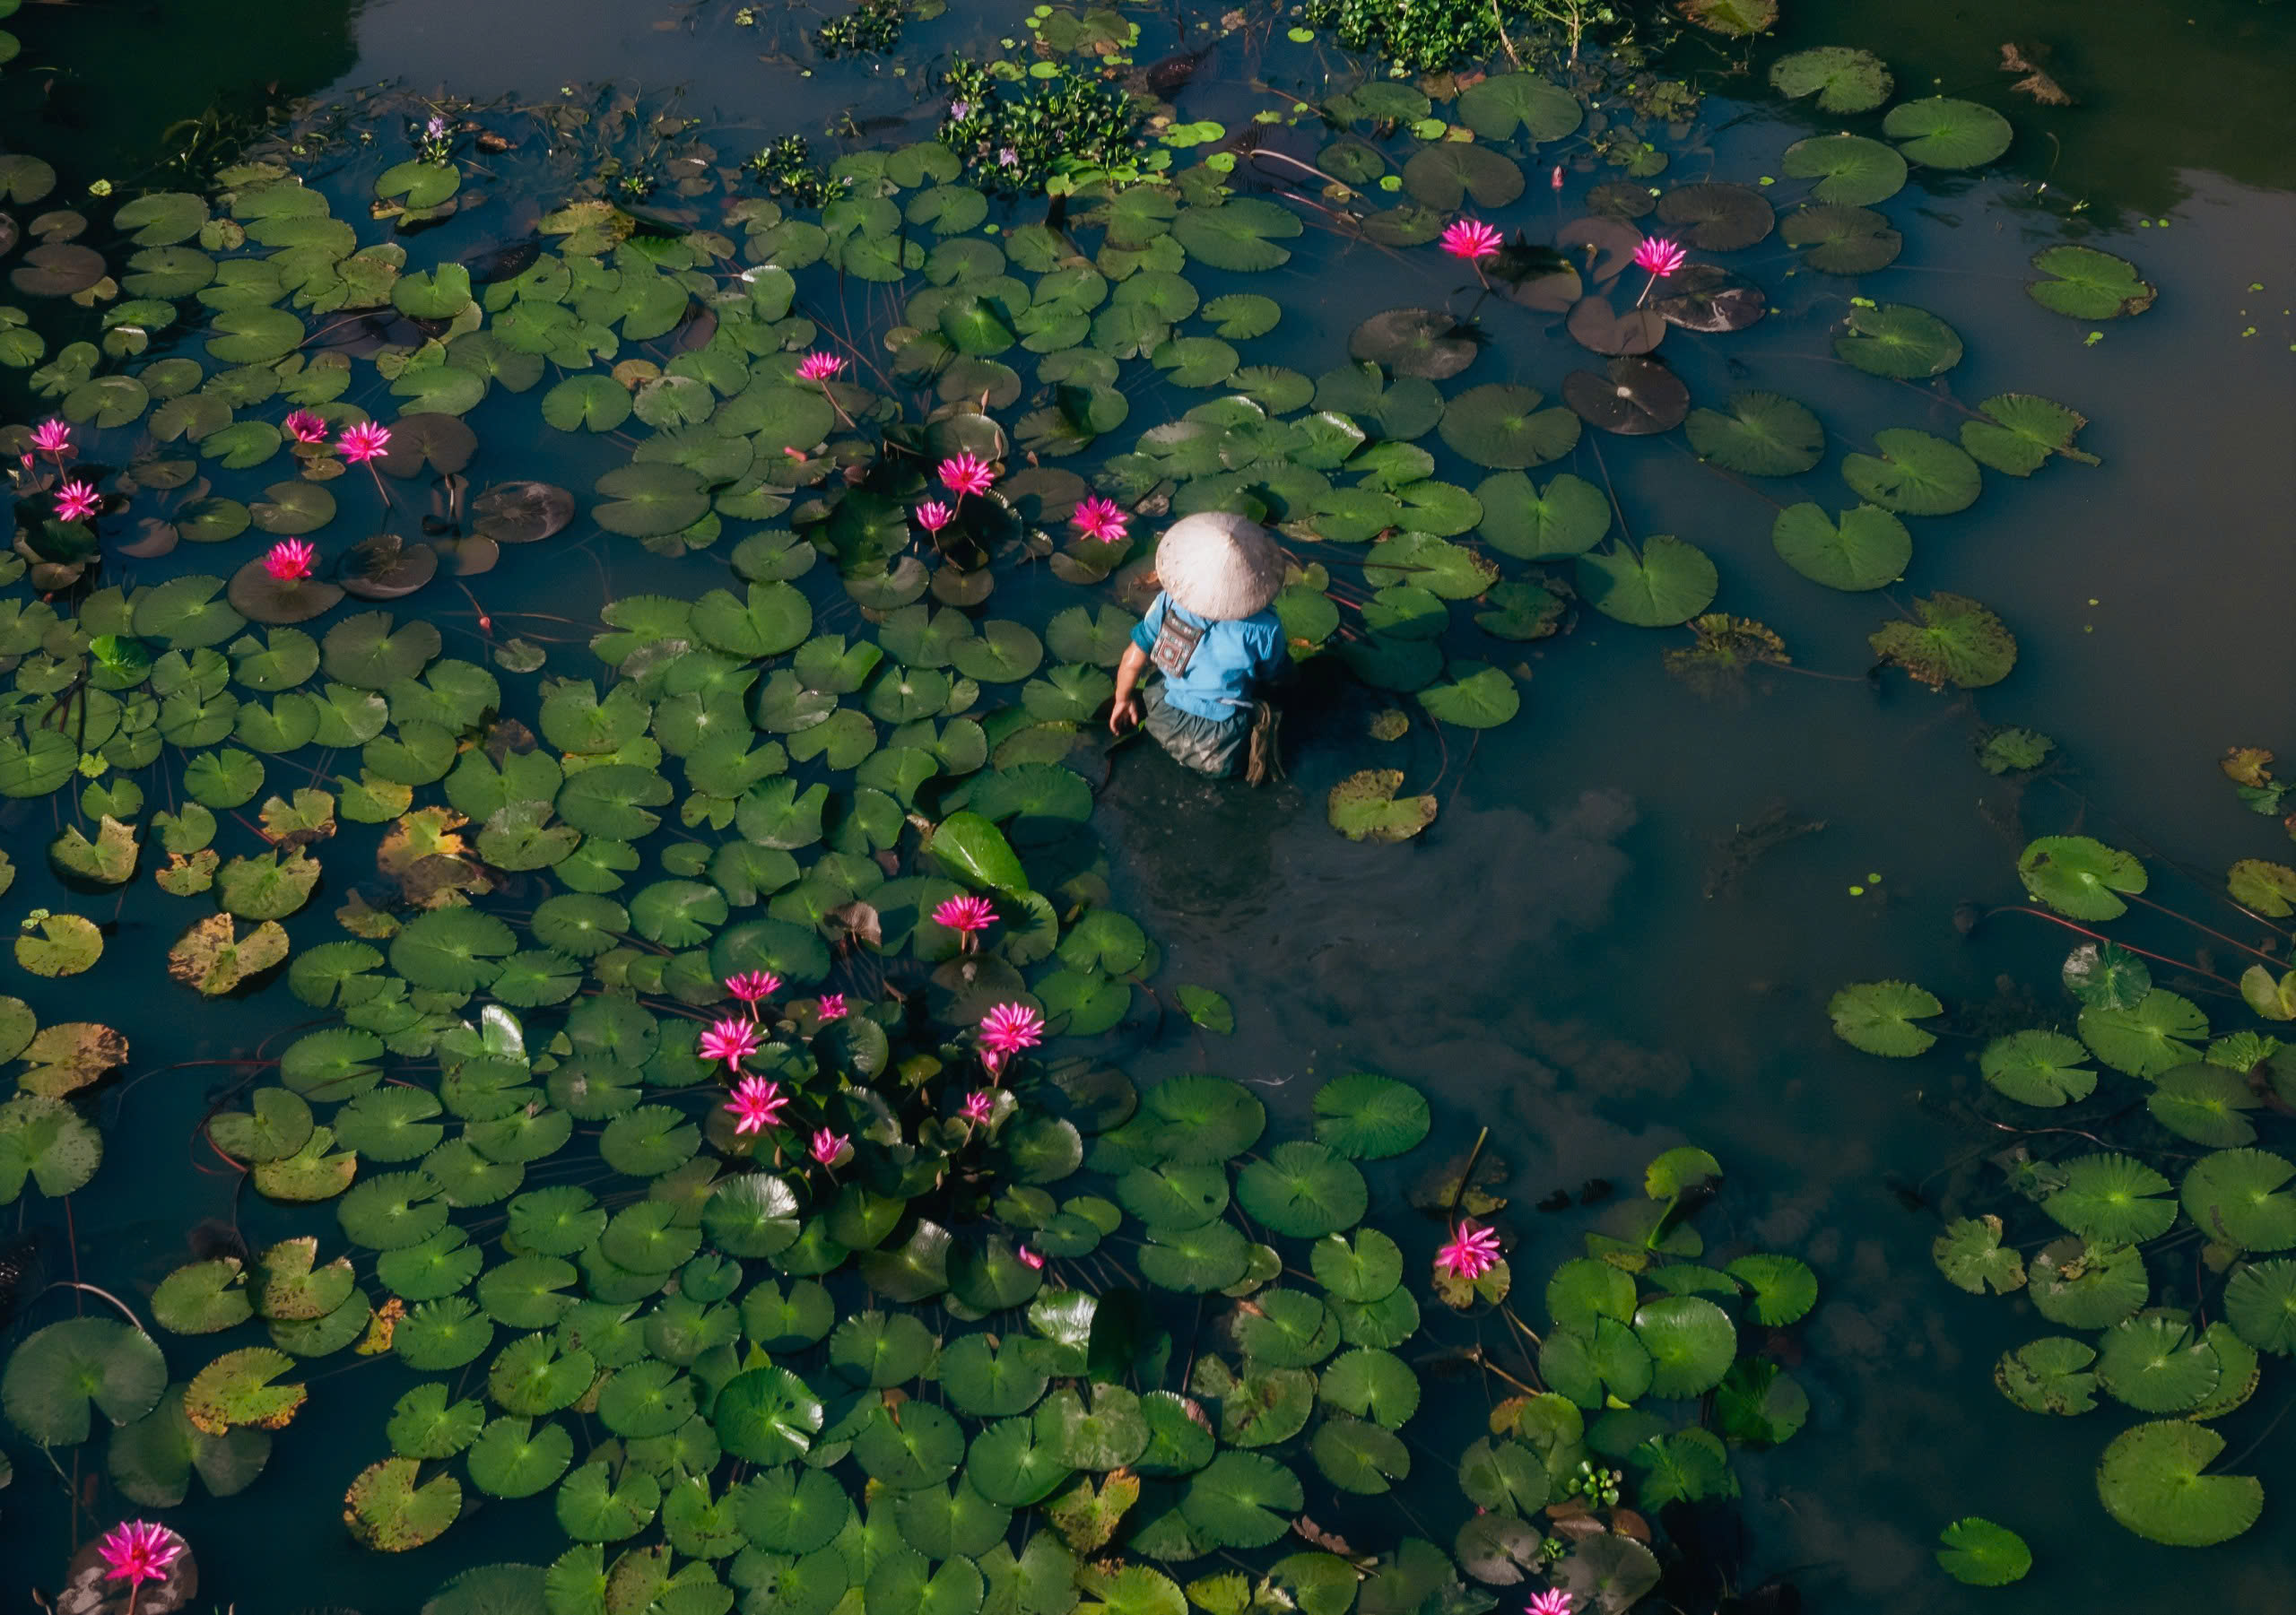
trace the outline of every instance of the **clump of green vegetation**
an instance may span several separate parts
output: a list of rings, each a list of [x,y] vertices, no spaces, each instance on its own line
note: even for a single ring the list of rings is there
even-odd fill
[[[801,207],[819,207],[844,194],[848,182],[834,178],[812,161],[809,143],[801,136],[790,134],[761,149],[748,161],[747,167],[771,195],[788,199]]]
[[[909,13],[902,0],[860,0],[850,13],[823,24],[813,35],[814,43],[824,56],[833,59],[841,55],[885,54],[898,48]]]
[[[1142,111],[1133,97],[1118,85],[1100,78],[1067,74],[1047,80],[1024,80],[990,65],[960,57],[941,80],[951,100],[939,132],[940,139],[965,161],[970,180],[985,191],[1008,196],[1043,194],[1056,176],[1083,170],[1124,170],[1135,164]]]

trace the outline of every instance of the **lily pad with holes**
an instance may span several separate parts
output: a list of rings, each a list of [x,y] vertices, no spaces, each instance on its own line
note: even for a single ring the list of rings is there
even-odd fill
[[[1327,818],[1332,826],[1352,840],[1401,841],[1416,835],[1432,822],[1437,812],[1437,800],[1431,794],[1397,797],[1405,777],[1402,769],[1370,769],[1359,771],[1334,786],[1327,800]]]
[[[1942,592],[1913,601],[1916,621],[1892,621],[1867,638],[1870,647],[1882,660],[1901,666],[1914,678],[1938,690],[1949,682],[1960,688],[1979,688],[1999,682],[2014,666],[2018,650],[2013,635],[1990,610],[1969,597]]]

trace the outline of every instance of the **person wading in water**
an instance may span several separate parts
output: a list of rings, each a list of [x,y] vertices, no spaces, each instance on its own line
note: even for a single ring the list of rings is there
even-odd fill
[[[1182,765],[1213,777],[1232,775],[1242,761],[1250,784],[1277,777],[1275,714],[1254,690],[1286,662],[1284,635],[1271,603],[1283,585],[1286,568],[1281,553],[1263,527],[1239,516],[1211,511],[1185,517],[1165,533],[1155,553],[1155,576],[1162,590],[1134,633],[1118,665],[1109,728],[1117,736],[1139,725]],[[1161,678],[1143,684],[1152,667]]]

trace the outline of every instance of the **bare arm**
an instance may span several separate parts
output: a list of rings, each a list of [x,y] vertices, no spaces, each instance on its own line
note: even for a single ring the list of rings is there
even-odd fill
[[[1121,735],[1127,726],[1138,724],[1142,717],[1141,704],[1135,693],[1136,686],[1149,666],[1149,654],[1135,644],[1127,644],[1117,670],[1114,699],[1109,724],[1111,734]]]

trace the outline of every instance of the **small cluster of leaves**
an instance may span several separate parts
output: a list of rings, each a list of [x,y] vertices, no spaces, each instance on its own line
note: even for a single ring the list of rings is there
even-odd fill
[[[813,163],[810,143],[801,135],[792,134],[779,137],[761,149],[748,161],[748,169],[770,195],[786,198],[795,206],[819,209],[847,192],[848,185]]]
[[[1300,15],[1308,27],[1328,33],[1344,48],[1371,55],[1413,74],[1438,73],[1486,60],[1500,49],[1502,26],[1520,20],[1537,7],[1518,0],[1417,0],[1397,4],[1395,0],[1306,0]]]
[[[1082,171],[1123,171],[1135,164],[1142,110],[1133,96],[1118,84],[1087,71],[1064,67],[1049,78],[1017,74],[1007,64],[960,57],[952,63],[940,82],[952,104],[940,126],[940,139],[963,160],[969,180],[984,191],[1004,196],[1041,195],[1057,176]]]
[[[891,53],[900,45],[908,15],[907,0],[857,0],[851,12],[823,23],[813,35],[814,45],[825,56],[833,60],[840,56]]]

